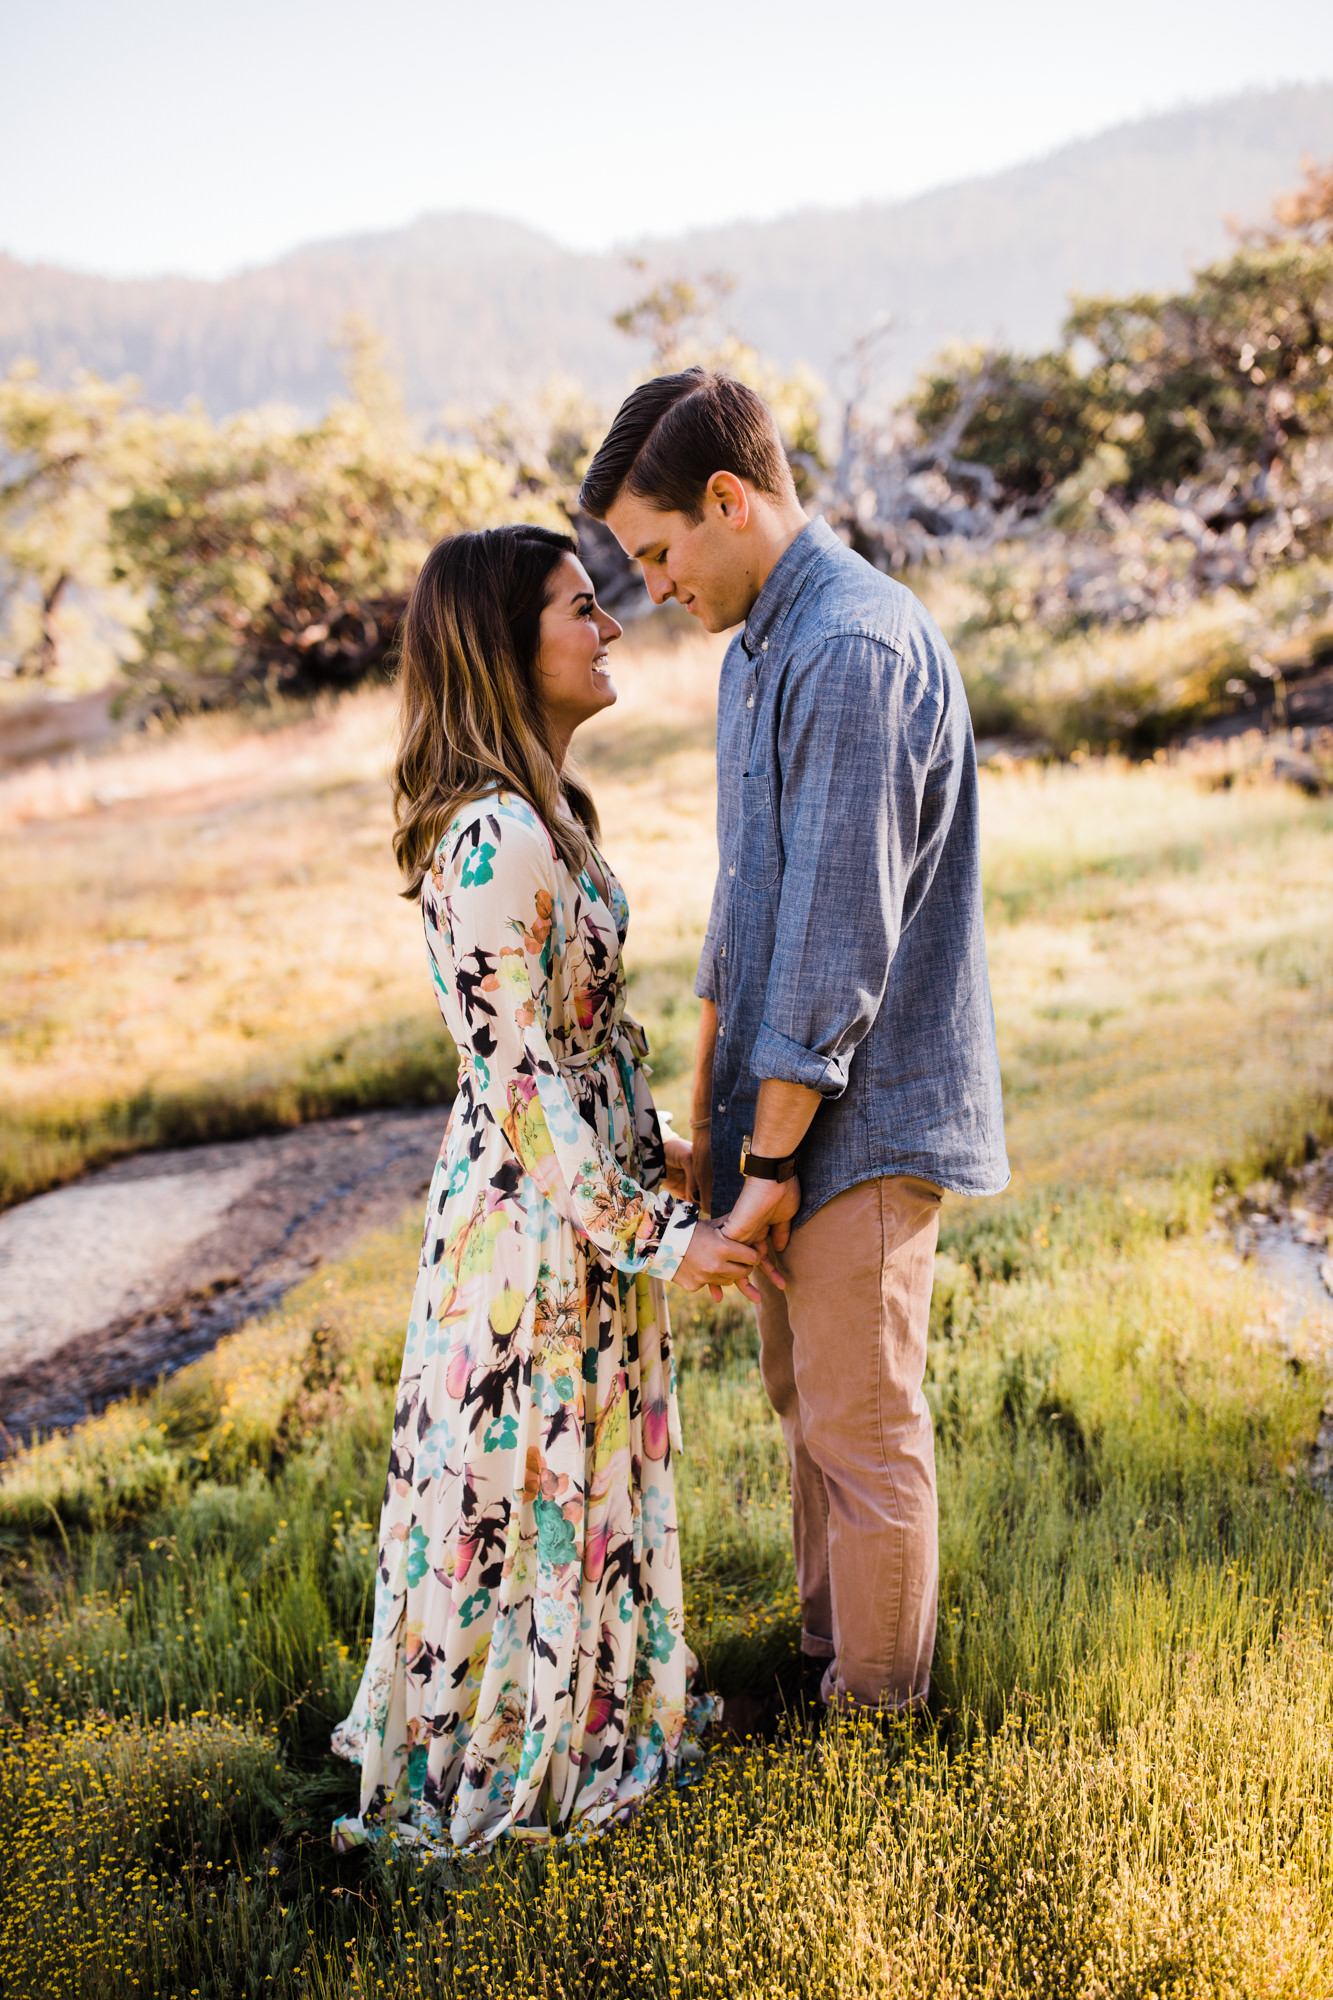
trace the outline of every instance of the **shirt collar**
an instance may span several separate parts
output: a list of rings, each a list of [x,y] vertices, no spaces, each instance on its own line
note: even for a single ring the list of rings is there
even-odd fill
[[[810,569],[822,554],[842,545],[822,517],[816,517],[797,537],[778,560],[759,593],[741,635],[743,648],[751,659],[767,649],[770,638],[799,591]]]

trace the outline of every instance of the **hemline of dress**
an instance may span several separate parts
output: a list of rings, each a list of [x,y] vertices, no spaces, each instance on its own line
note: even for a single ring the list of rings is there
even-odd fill
[[[341,1815],[330,1828],[334,1852],[344,1854],[366,1845],[418,1849],[431,1859],[461,1859],[482,1854],[510,1839],[531,1846],[571,1847],[586,1845],[624,1821],[669,1780],[680,1790],[696,1783],[701,1774],[705,1755],[701,1739],[709,1725],[722,1721],[725,1698],[716,1694],[688,1695],[686,1728],[674,1752],[661,1752],[655,1773],[626,1796],[613,1793],[577,1810],[569,1827],[562,1830],[541,1824],[523,1825],[503,1824],[462,1844],[415,1822],[411,1815],[391,1816],[367,1824],[361,1816]],[[339,1750],[348,1761],[360,1761]]]

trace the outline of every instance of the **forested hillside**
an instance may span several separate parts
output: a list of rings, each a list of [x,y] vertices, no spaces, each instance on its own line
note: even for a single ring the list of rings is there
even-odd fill
[[[946,339],[958,337],[1033,349],[1053,341],[1073,292],[1114,293],[1179,285],[1188,269],[1226,249],[1226,217],[1260,220],[1274,194],[1298,180],[1301,157],[1333,155],[1333,85],[1257,92],[1128,124],[1007,172],[946,187],[909,201],[748,223],[637,247],[653,273],[691,275],[722,268],[737,280],[725,310],[736,330],[786,367],[803,360],[827,376],[851,340],[886,312],[898,321],[890,368],[902,388]],[[215,416],[277,398],[313,415],[326,407],[342,381],[330,340],[347,314],[358,313],[385,335],[413,409],[489,405],[569,374],[600,399],[612,399],[644,366],[647,344],[626,342],[610,322],[642,284],[623,256],[578,256],[518,225],[484,216],[427,216],[407,229],[314,246],[215,284],[167,276],[115,281],[0,258],[0,370],[25,355],[56,381],[84,366],[105,377],[138,376],[150,401],[173,406],[197,394]],[[585,177],[572,201],[596,207],[596,181]]]

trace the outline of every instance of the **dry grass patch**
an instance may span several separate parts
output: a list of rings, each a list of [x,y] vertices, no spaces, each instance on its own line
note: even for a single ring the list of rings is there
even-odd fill
[[[121,1151],[261,1129],[352,1106],[444,1095],[453,1076],[422,971],[419,919],[396,898],[384,772],[392,697],[380,690],[267,735],[207,724],[66,772],[27,772],[0,784],[0,866],[6,883],[0,951],[3,1033],[0,1043],[0,1196],[12,1200]]]
[[[13,1201],[124,1151],[261,1130],[356,1107],[443,1099],[452,1087],[453,1063],[425,974],[419,915],[398,897],[387,780],[394,695],[378,688],[276,728],[243,731],[235,718],[203,721],[90,761],[24,771],[0,782],[0,870],[6,883],[0,934],[0,1201]],[[625,876],[637,914],[632,958],[669,1067],[686,1062],[693,1024],[674,1037],[671,1024],[701,939],[712,872],[712,716],[720,647],[688,643],[623,657],[623,704],[590,734],[587,755],[602,797],[608,850]]]
[[[991,970],[1002,1059],[1011,1159],[1025,1184],[1169,1172],[1204,1158],[1242,1164],[1288,1146],[1307,1125],[1326,1131],[1333,1078],[1333,806],[1275,784],[1209,791],[1185,768],[1112,762],[983,774],[983,842]]]
[[[30,771],[0,782],[0,864],[7,880],[0,948],[0,1199],[14,1199],[121,1151],[252,1131],[359,1106],[439,1099],[452,1084],[452,1060],[424,977],[418,915],[397,897],[386,781],[394,697],[375,689],[266,733],[208,721],[94,762]],[[1021,1181],[1171,1170],[1205,1153],[1238,1161],[1313,1123],[1333,1081],[1333,807],[1271,783],[1211,791],[1186,768],[1109,762],[982,774],[992,969],[1013,1157]],[[690,992],[715,872],[713,719],[722,641],[698,636],[671,646],[624,647],[615,662],[622,700],[583,733],[579,751],[602,808],[605,848],[631,896],[630,1003],[650,1028],[657,1084],[666,1107],[682,1118],[698,1008]]]

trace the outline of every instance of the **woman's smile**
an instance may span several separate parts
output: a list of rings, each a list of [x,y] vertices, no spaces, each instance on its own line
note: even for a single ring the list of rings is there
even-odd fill
[[[593,583],[583,565],[572,554],[565,556],[552,577],[550,592],[540,618],[540,642],[536,667],[542,702],[552,734],[552,751],[558,769],[562,768],[570,737],[583,722],[615,703],[618,694],[609,672],[609,646],[621,637],[621,625],[597,604]]]

